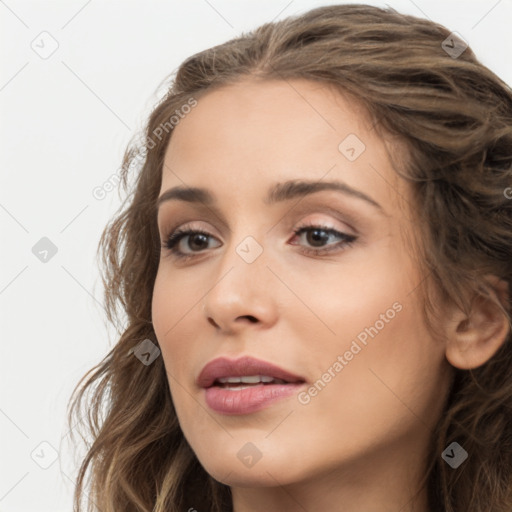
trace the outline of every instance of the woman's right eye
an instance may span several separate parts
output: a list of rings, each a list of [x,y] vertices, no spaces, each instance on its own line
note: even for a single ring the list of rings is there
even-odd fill
[[[179,258],[194,257],[194,252],[198,252],[208,248],[208,238],[215,238],[207,232],[200,229],[179,229],[168,235],[162,246],[169,251],[175,256]],[[198,251],[186,252],[180,246],[183,240],[188,240],[185,244],[190,250],[195,246]]]

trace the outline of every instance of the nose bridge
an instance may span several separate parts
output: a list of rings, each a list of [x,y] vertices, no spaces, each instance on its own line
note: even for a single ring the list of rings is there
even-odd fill
[[[235,215],[236,220],[233,224],[231,230],[230,239],[222,256],[222,263],[220,263],[223,270],[222,275],[231,267],[235,267],[232,272],[236,272],[240,274],[240,279],[257,271],[262,279],[267,271],[269,270],[265,268],[267,257],[264,247],[265,241],[265,227],[262,221],[262,217],[255,208],[251,215],[243,216],[240,208],[238,208],[239,215]]]
[[[253,235],[237,236],[235,232],[233,238],[229,243],[219,261],[219,265],[216,283],[218,283],[214,288],[230,287],[232,293],[248,296],[255,292],[258,287],[258,283],[262,284],[272,276],[266,267],[266,257],[262,241],[258,241]]]
[[[249,230],[241,227],[233,230],[231,239],[225,246],[219,261],[214,283],[204,299],[206,313],[219,325],[227,326],[240,317],[253,317],[264,322],[270,322],[275,314],[275,282],[275,278],[267,267],[268,260],[263,241],[257,240],[255,236],[248,234]],[[264,234],[263,230],[259,228],[257,237],[262,238]]]

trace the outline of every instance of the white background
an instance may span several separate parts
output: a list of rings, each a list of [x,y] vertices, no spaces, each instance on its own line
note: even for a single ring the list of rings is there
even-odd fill
[[[202,0],[180,1],[114,1],[110,0],[24,1],[6,0],[0,2],[1,43],[0,100],[1,153],[0,214],[1,235],[0,288],[1,331],[0,374],[0,512],[49,511],[70,511],[77,466],[73,462],[69,448],[65,414],[69,396],[78,379],[107,353],[115,339],[104,320],[96,250],[101,231],[120,203],[116,189],[100,201],[91,195],[94,188],[102,185],[117,172],[126,143],[139,128],[155,99],[158,86],[187,56],[236,36],[260,24],[317,7],[338,2],[296,0],[250,1]],[[387,4],[401,12],[431,19],[462,35],[482,62],[512,85],[511,0],[446,1],[390,0]],[[30,46],[39,44],[42,32],[47,30],[60,46],[51,56],[43,60]],[[40,262],[31,249],[42,237],[48,237],[59,250],[47,263]],[[52,463],[52,447],[59,453],[59,458],[45,470],[39,466]],[[50,48],[51,40],[45,39],[45,48]],[[367,2],[384,7],[385,2]]]

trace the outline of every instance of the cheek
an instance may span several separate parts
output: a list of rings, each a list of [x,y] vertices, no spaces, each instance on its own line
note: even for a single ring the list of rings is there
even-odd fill
[[[352,340],[358,337],[362,343],[372,338],[370,333],[389,332],[391,325],[396,325],[398,319],[403,328],[419,319],[415,317],[409,322],[405,321],[408,314],[412,314],[418,305],[410,301],[415,299],[415,294],[410,292],[417,286],[420,278],[416,276],[415,270],[407,259],[400,260],[400,254],[378,247],[371,253],[365,255],[362,251],[343,261],[343,265],[335,266],[326,266],[319,272],[308,277],[294,280],[294,285],[298,295],[304,297],[308,306],[316,315],[316,328],[318,333],[324,336],[324,342],[336,349],[348,349]],[[407,313],[403,314],[407,304]]]
[[[297,332],[298,339],[314,339],[314,343],[303,343],[302,348],[309,367],[314,369],[310,377],[319,383],[318,398],[311,398],[323,407],[347,407],[363,416],[354,425],[365,421],[374,413],[386,415],[385,409],[399,417],[401,412],[407,411],[402,402],[415,404],[420,410],[427,409],[443,384],[444,350],[442,343],[432,338],[425,325],[418,285],[421,280],[407,253],[379,250],[379,256],[370,261],[355,262],[345,274],[342,268],[330,273],[330,277],[321,288],[309,285],[308,304],[318,315],[330,332],[319,323],[307,333]],[[384,410],[379,407],[387,404]]]
[[[308,393],[312,391],[307,404],[303,395],[301,405],[296,406],[295,422],[290,422],[286,438],[303,439],[305,449],[295,461],[295,453],[288,454],[287,461],[300,467],[302,457],[312,461],[336,459],[349,461],[359,456],[362,451],[373,451],[392,444],[398,444],[430,432],[441,413],[442,398],[446,383],[442,369],[443,354],[434,341],[426,336],[421,329],[415,328],[417,311],[412,303],[404,303],[402,310],[374,337],[369,336],[366,346],[359,342],[359,348],[350,350],[351,339],[321,351],[316,350],[316,359],[322,358],[323,363],[317,366],[317,372]],[[344,356],[347,349],[352,360],[346,358],[341,370],[336,364],[339,355]],[[310,432],[315,432],[316,443],[311,443]],[[336,438],[340,443],[331,443]],[[310,355],[312,361],[315,354]]]
[[[189,279],[171,277],[164,271],[159,271],[155,283],[152,301],[152,320],[155,333],[161,348],[165,366],[167,371],[178,377],[184,367],[183,363],[191,360],[186,356],[193,349],[195,341],[198,337],[196,319],[201,307],[201,294]]]
[[[197,279],[195,282],[193,273],[185,272],[171,272],[168,268],[172,265],[164,261],[160,265],[155,281],[152,300],[152,319],[156,329],[168,336],[181,328],[184,322],[190,314],[194,315],[194,307],[201,308],[200,301],[204,294],[197,285]]]
[[[442,344],[431,338],[422,320],[421,309],[412,295],[400,298],[400,307],[388,309],[388,316],[382,306],[389,306],[388,302],[369,304],[363,315],[355,309],[337,324],[340,331],[345,327],[347,334],[328,346],[321,357],[323,363],[317,374],[313,392],[314,396],[306,407],[312,407],[307,416],[325,415],[325,411],[330,411],[330,427],[325,426],[324,436],[336,425],[358,446],[373,438],[376,443],[390,436],[398,437],[425,424],[433,426],[446,382],[444,351]],[[388,321],[381,320],[374,314],[383,312]]]
[[[154,329],[161,351],[173,404],[183,431],[189,432],[191,425],[187,411],[195,404],[190,399],[190,393],[183,391],[194,386],[193,377],[190,366],[191,354],[197,354],[198,333],[197,328],[197,315],[201,307],[200,296],[195,286],[167,277],[163,271],[157,277],[154,288],[152,304],[152,320]],[[173,282],[172,288],[168,283]]]

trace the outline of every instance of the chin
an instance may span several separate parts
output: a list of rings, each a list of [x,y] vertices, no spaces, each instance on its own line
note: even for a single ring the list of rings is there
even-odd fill
[[[267,455],[263,456],[251,466],[249,459],[244,463],[244,453],[240,454],[238,449],[231,451],[232,450],[216,453],[208,452],[198,456],[200,463],[208,474],[221,483],[229,486],[246,487],[274,487],[280,485],[284,485],[299,481],[301,478],[301,468],[295,465],[292,468],[288,457],[271,457]],[[249,448],[245,449],[250,452]]]
[[[217,481],[225,485],[232,487],[273,487],[288,483],[283,477],[283,473],[279,473],[278,471],[263,465],[257,469],[255,467],[251,468],[247,468],[234,464],[229,465],[224,462],[217,465],[213,465],[203,466],[207,473]]]

